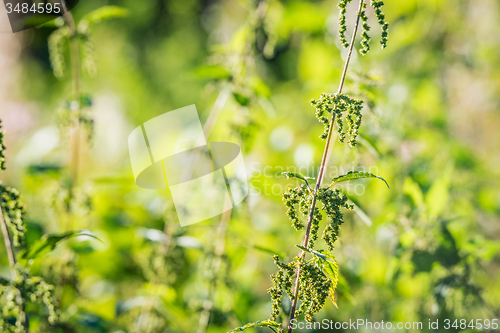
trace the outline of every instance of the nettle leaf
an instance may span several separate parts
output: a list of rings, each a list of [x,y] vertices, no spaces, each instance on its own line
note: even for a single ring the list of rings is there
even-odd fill
[[[245,326],[239,327],[235,329],[228,332],[229,333],[234,333],[241,332],[245,330],[250,328],[263,327],[267,327],[273,331],[276,332],[283,332],[283,331],[280,324],[270,320],[262,320],[264,321],[260,321],[252,323],[246,324]]]
[[[79,236],[87,236],[98,240],[102,242],[98,237],[94,235],[87,231],[81,230],[83,231],[71,231],[61,234],[47,234],[45,235],[25,252],[22,254],[22,258],[27,260],[35,258],[41,256],[54,250],[59,242],[71,238]]]
[[[300,245],[295,245],[302,250],[313,254],[313,260],[315,263],[330,280],[331,284],[329,290],[329,297],[334,305],[338,308],[335,298],[335,291],[337,287],[339,278],[339,269],[338,264],[335,257],[332,253],[322,250],[317,251]]]
[[[260,251],[270,254],[277,255],[281,258],[285,258],[286,256],[287,255],[282,252],[278,251],[268,247],[256,245],[254,245],[253,248]]]
[[[221,66],[217,65],[205,65],[207,66],[202,66],[197,68],[195,71],[195,75],[200,78],[209,79],[227,79],[231,77],[231,75],[226,69]]]
[[[299,173],[291,172],[282,172],[279,174],[286,176],[287,179],[293,178],[297,178],[303,180],[307,182],[308,179],[314,179],[316,178],[312,177],[305,176]]]
[[[128,15],[128,10],[118,6],[104,6],[93,11],[87,14],[83,17],[81,21],[86,21],[90,24],[98,23],[101,21],[113,18],[119,18],[124,17]]]
[[[250,102],[250,98],[242,94],[237,92],[233,92],[233,96],[238,103],[242,106],[247,106]]]
[[[390,188],[386,180],[381,177],[375,175],[371,173],[367,172],[351,171],[344,175],[334,178],[331,183],[330,186],[334,185],[336,183],[353,180],[365,178],[376,178],[382,180],[387,186],[390,190]]]
[[[297,245],[295,246],[304,251],[312,254],[316,257],[320,258],[322,260],[326,260],[327,258],[323,253],[319,252],[301,245]]]
[[[267,84],[259,77],[258,76],[254,76],[251,80],[251,85],[255,94],[262,96],[269,99],[271,96],[271,90]]]

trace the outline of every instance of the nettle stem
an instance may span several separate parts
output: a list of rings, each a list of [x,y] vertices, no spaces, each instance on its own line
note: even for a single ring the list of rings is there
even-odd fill
[[[5,245],[8,257],[12,275],[13,276],[13,278],[16,273],[15,267],[16,263],[16,261],[13,249],[11,240],[10,239],[8,228],[4,217],[2,208],[0,206],[0,227],[1,227]]]
[[[76,123],[71,130],[71,155],[70,178],[70,189],[72,189],[77,181],[79,162],[80,138],[80,125],[81,91],[81,71],[80,50],[78,40],[78,32],[74,18],[68,9],[64,1],[62,1],[64,12],[63,16],[70,33],[69,39],[70,47],[70,58],[72,73],[72,93],[74,101],[77,103],[75,112],[77,117]]]
[[[329,153],[329,148],[334,125],[336,112],[332,112],[328,133],[318,176],[316,185],[314,189],[312,201],[307,221],[306,233],[305,234],[302,246],[307,247],[317,198],[318,192],[323,180],[328,159]],[[340,95],[342,91],[346,76],[356,37],[364,2],[364,0],[360,0],[359,7],[352,37],[348,51],[337,94]],[[299,282],[301,271],[299,264],[296,270],[296,278],[294,290],[294,296],[292,303],[289,319],[288,329],[288,333],[292,333],[292,328],[291,321],[295,318],[295,314],[298,300],[299,290]],[[306,252],[301,250],[300,257],[303,261]]]

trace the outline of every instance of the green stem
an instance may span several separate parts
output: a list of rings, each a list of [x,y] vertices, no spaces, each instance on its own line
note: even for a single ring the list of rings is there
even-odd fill
[[[314,191],[310,210],[307,221],[307,227],[302,246],[307,247],[316,203],[319,189],[323,180],[329,154],[329,148],[334,125],[335,116],[335,112],[332,113],[328,134],[322,159],[316,185]],[[345,80],[356,37],[357,32],[359,25],[360,18],[363,6],[364,0],[360,0],[359,7],[352,37],[348,51],[337,94],[341,94]],[[299,288],[299,283],[301,271],[300,264],[296,270],[296,278],[294,292],[294,296],[290,313],[288,327],[288,333],[292,333],[292,328],[291,321],[295,318],[295,314],[298,300]],[[305,255],[305,251],[301,251],[300,258],[303,259]]]
[[[80,119],[79,121],[81,102],[81,69],[80,52],[78,40],[78,32],[75,21],[70,11],[67,10],[67,7],[64,1],[62,1],[64,14],[63,17],[70,32],[70,54],[72,74],[72,92],[73,98],[77,103],[77,108],[75,111],[77,118],[76,124],[74,126],[71,131],[71,150],[70,185],[70,191],[74,186],[78,177],[80,141]]]

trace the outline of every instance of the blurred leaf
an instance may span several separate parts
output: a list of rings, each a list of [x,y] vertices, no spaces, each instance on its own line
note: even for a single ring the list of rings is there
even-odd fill
[[[366,172],[351,171],[344,175],[334,178],[329,186],[330,187],[336,183],[358,179],[367,178],[377,178],[383,181],[384,181],[388,188],[390,188],[387,182],[382,177],[376,176],[374,174]]]
[[[281,324],[275,322],[270,320],[263,320],[265,321],[260,321],[253,323],[246,324],[246,325],[235,329],[228,332],[229,333],[234,333],[241,332],[245,330],[250,328],[263,327],[267,327],[274,331],[275,332],[284,332],[281,328]]]
[[[451,178],[453,171],[453,167],[450,163],[444,170],[440,178],[437,179],[432,185],[425,197],[425,201],[428,211],[430,219],[435,219],[438,215],[442,213],[448,201],[449,195],[449,187]]]
[[[227,79],[231,77],[231,74],[224,68],[218,65],[209,65],[205,66],[202,66],[197,68],[195,72],[195,75],[200,78],[213,79]]]
[[[254,92],[258,95],[262,96],[266,98],[270,98],[271,96],[271,91],[269,87],[267,85],[260,77],[256,76],[254,76],[251,81],[251,84]]]
[[[98,240],[102,242],[99,238],[92,234],[87,231],[70,231],[63,234],[48,234],[44,235],[41,239],[23,253],[22,256],[23,259],[32,259],[38,257],[54,250],[58,243],[66,239],[79,236],[86,236],[91,237]]]
[[[235,92],[233,92],[233,95],[236,101],[242,106],[246,106],[248,105],[250,101],[249,97],[246,96],[242,94]]]
[[[85,15],[80,21],[86,21],[90,24],[100,23],[102,20],[106,20],[114,18],[119,18],[124,17],[128,15],[128,10],[121,7],[115,6],[105,6],[97,9]]]
[[[9,285],[11,281],[10,281],[7,279],[1,276],[0,277],[0,285],[4,286]]]
[[[44,163],[40,164],[29,165],[27,169],[27,173],[31,175],[39,174],[43,174],[54,173],[58,174],[61,172],[62,166],[54,164],[42,164]]]
[[[409,177],[407,177],[404,182],[403,188],[403,192],[409,196],[413,201],[415,205],[415,206],[419,207],[424,201],[422,190],[421,190],[419,185]]]

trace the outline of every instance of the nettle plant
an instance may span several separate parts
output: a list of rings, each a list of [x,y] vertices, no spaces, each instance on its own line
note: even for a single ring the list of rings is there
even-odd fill
[[[33,248],[16,253],[14,249],[24,245],[26,228],[25,221],[25,206],[20,200],[20,194],[16,189],[0,184],[0,225],[2,232],[11,271],[11,279],[0,277],[0,320],[0,331],[5,332],[13,332],[18,333],[29,332],[29,325],[28,308],[33,312],[37,311],[37,317],[42,317],[52,324],[57,321],[59,315],[53,295],[54,286],[45,282],[43,278],[31,275],[30,266],[37,251],[32,251],[47,247],[46,236]],[[0,130],[0,171],[5,170],[4,145],[4,132]],[[24,265],[18,262],[18,257],[25,261]]]
[[[353,204],[348,203],[348,199],[335,185],[341,182],[364,178],[382,178],[367,172],[352,171],[344,175],[334,178],[328,186],[322,187],[332,134],[336,124],[340,143],[347,141],[351,147],[355,146],[362,117],[361,112],[364,102],[346,95],[342,91],[360,22],[363,28],[360,53],[364,55],[370,50],[369,24],[366,12],[366,0],[360,0],[355,23],[350,44],[346,39],[345,34],[347,30],[346,20],[347,6],[352,0],[340,0],[339,35],[342,46],[348,49],[345,63],[337,94],[323,93],[319,99],[314,99],[310,102],[316,111],[316,117],[324,126],[324,132],[319,136],[326,141],[320,168],[315,187],[311,187],[308,180],[313,179],[297,173],[289,172],[282,173],[288,178],[296,178],[304,182],[297,187],[290,189],[283,194],[283,201],[288,209],[287,214],[296,231],[306,230],[302,244],[297,246],[301,251],[290,263],[283,262],[276,254],[273,258],[279,270],[271,275],[272,285],[268,290],[272,301],[272,309],[270,319],[248,324],[230,332],[240,332],[252,327],[267,327],[275,332],[293,331],[293,322],[302,314],[306,321],[313,322],[313,317],[325,304],[329,297],[336,307],[335,295],[339,274],[338,263],[333,253],[343,220],[342,209],[353,209]],[[372,0],[370,4],[374,9],[376,17],[382,28],[381,41],[382,48],[386,48],[388,35],[388,24],[382,11],[383,0]],[[291,301],[287,327],[283,327],[285,322],[279,323],[283,299],[287,295]],[[316,249],[321,223],[324,219],[325,214],[328,221],[322,232],[322,238],[328,250]],[[344,131],[345,124],[349,128]]]

